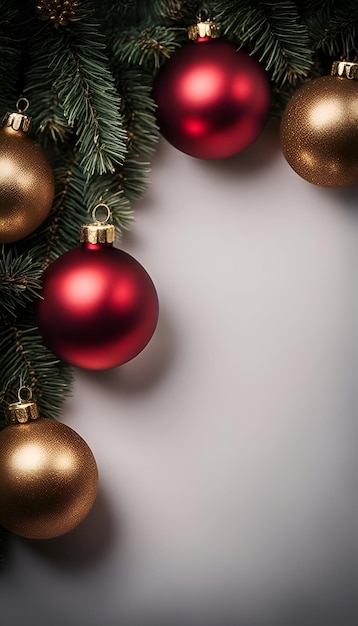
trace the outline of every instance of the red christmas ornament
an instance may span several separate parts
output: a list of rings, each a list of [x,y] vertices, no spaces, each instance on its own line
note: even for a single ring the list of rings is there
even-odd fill
[[[219,39],[213,39],[216,35],[216,26],[211,22],[202,22],[189,29],[189,37],[195,41],[181,48],[159,71],[155,79],[153,95],[157,106],[157,120],[162,135],[174,146],[183,152],[202,159],[219,159],[232,156],[240,152],[253,143],[261,132],[268,118],[271,98],[268,79],[264,70],[258,61],[250,56],[243,50],[238,51],[235,44]]]
[[[136,356],[148,343],[154,332],[158,317],[158,297],[152,281],[145,269],[129,254],[113,247],[114,235],[114,227],[106,221],[86,225],[81,228],[81,238],[82,246],[67,252],[51,264],[44,273],[41,297],[37,303],[38,326],[46,344],[60,359],[77,366],[87,369],[99,370],[121,365]]]

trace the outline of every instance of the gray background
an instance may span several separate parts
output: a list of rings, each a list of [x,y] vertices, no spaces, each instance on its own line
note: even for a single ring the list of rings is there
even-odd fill
[[[157,286],[161,305],[159,326],[153,340],[140,356],[121,368],[99,373],[78,371],[74,395],[66,404],[63,420],[85,438],[95,454],[100,472],[100,492],[93,511],[82,525],[64,538],[37,543],[14,537],[0,575],[1,626],[78,624],[112,626],[217,626],[348,626],[358,622],[357,459],[357,285],[358,249],[356,200],[358,188],[335,190],[321,189],[303,181],[287,166],[280,151],[277,129],[273,124],[248,151],[226,162],[203,162],[181,154],[162,140],[152,164],[151,187],[136,207],[136,223],[120,244],[146,267]]]

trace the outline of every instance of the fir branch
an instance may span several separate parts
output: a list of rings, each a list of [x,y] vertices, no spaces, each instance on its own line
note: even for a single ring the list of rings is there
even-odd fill
[[[121,64],[115,66],[115,75],[117,88],[122,97],[121,109],[128,136],[128,150],[133,155],[150,156],[154,153],[155,147],[159,137],[159,132],[156,124],[155,111],[155,104],[152,97],[152,74]]]
[[[121,170],[117,173],[117,177],[121,180],[121,184],[125,194],[129,201],[135,201],[140,199],[143,195],[149,184],[149,179],[150,167],[148,162],[141,162],[135,157],[129,154]]]
[[[133,27],[118,34],[118,38],[113,46],[113,52],[117,62],[141,66],[149,71],[159,68],[175,51],[180,45],[178,38],[178,33],[185,34],[185,29],[175,28],[168,28],[162,25],[151,25],[143,28],[138,33],[138,29]]]
[[[69,127],[57,95],[54,89],[54,75],[50,68],[54,49],[58,39],[58,32],[48,24],[44,25],[37,20],[32,20],[31,36],[29,38],[29,49],[30,63],[26,78],[24,92],[30,103],[30,112],[33,119],[33,126],[37,140],[43,145],[63,143],[72,139],[73,131]]]
[[[330,56],[331,58],[335,55],[339,58],[344,57],[348,59],[352,51],[355,57],[357,53],[358,41],[358,3],[354,0],[338,3],[333,0],[328,1],[321,3],[317,10],[306,11],[305,18],[310,36],[313,43],[314,50]]]
[[[262,1],[254,4],[249,0],[230,0],[224,4],[220,2],[216,3],[215,20],[221,28],[222,34],[238,40],[240,44],[249,46],[252,54],[258,53],[261,61],[265,62],[266,70],[270,71],[272,81],[282,86],[285,82],[294,84],[299,80],[306,76],[312,64],[312,53],[307,28],[304,23],[300,22],[300,17],[295,3],[290,0]]]
[[[120,239],[124,230],[129,230],[133,222],[134,217],[131,207],[131,202],[140,199],[143,195],[149,184],[149,178],[150,168],[148,162],[139,161],[137,157],[132,157],[129,155],[122,167],[118,168],[114,174],[94,177],[89,181],[86,187],[84,197],[87,206],[93,209],[100,201],[105,203],[111,208],[112,218],[113,222],[116,228],[116,238]]]
[[[13,110],[18,97],[18,79],[22,50],[22,46],[25,40],[20,36],[19,29],[19,7],[14,7],[14,3],[10,2],[1,2],[0,7],[0,83],[1,87],[0,94],[0,110],[2,114],[9,110]]]
[[[118,26],[137,24],[141,22],[151,22],[154,24],[160,20],[179,20],[183,15],[183,11],[190,2],[183,2],[183,0],[149,0],[141,0],[140,2],[126,1],[118,2],[114,4],[112,0],[98,0],[96,3],[98,11],[102,14],[103,20],[106,16],[110,16],[110,20],[115,20]],[[199,3],[195,2],[196,6]]]
[[[71,153],[60,158],[54,169],[56,183],[54,200],[50,215],[38,230],[24,240],[24,244],[32,251],[36,257],[41,259],[43,268],[46,268],[49,263],[72,248],[78,245],[80,226],[88,221],[88,209],[84,201],[84,197],[87,178],[82,169],[77,162],[75,156]]]
[[[38,403],[40,414],[44,417],[59,417],[64,399],[68,396],[73,379],[72,370],[69,366],[59,361],[44,345],[36,325],[33,314],[28,314],[11,325],[3,325],[0,330],[0,423],[4,423],[4,413],[6,404],[16,399],[17,391],[21,384],[25,384],[32,389],[35,398]]]
[[[124,192],[122,184],[122,167],[117,172],[112,175],[104,175],[100,177],[92,178],[85,190],[85,199],[87,206],[94,208],[98,203],[104,203],[109,206],[113,223],[116,228],[116,238],[120,240],[123,230],[129,230],[133,221],[133,212],[130,207],[130,203]]]
[[[0,317],[4,320],[10,317],[14,317],[20,308],[24,308],[37,297],[41,287],[41,279],[42,269],[40,261],[34,262],[30,255],[23,255],[17,256],[14,250],[10,249],[5,253],[4,249],[0,260]]]
[[[123,162],[126,151],[126,135],[119,110],[120,99],[115,89],[114,80],[110,73],[108,60],[105,51],[105,40],[99,23],[95,20],[90,2],[83,0],[75,11],[80,21],[72,22],[60,31],[47,24],[45,32],[52,30],[56,37],[48,51],[48,64],[54,81],[53,86],[68,124],[76,133],[81,166],[88,175],[98,173],[114,172],[115,166]]]

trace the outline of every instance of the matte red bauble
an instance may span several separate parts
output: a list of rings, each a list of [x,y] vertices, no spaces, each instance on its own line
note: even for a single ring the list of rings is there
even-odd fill
[[[83,226],[81,232],[82,246],[67,252],[51,264],[44,273],[41,297],[37,303],[38,326],[46,344],[59,358],[73,365],[88,369],[100,370],[120,365],[135,357],[148,343],[154,332],[158,317],[158,297],[152,281],[145,269],[129,254],[113,247],[114,227],[108,224],[96,224]]]
[[[209,36],[201,37],[183,47],[160,69],[155,79],[153,95],[157,106],[157,119],[161,134],[174,146],[183,152],[202,159],[220,159],[237,154],[253,143],[261,132],[268,118],[271,100],[268,79],[260,63],[243,50],[238,50],[235,44],[219,39],[213,39]]]

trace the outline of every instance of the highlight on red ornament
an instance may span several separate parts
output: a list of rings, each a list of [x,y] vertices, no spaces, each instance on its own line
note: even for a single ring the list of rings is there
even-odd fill
[[[149,275],[140,263],[127,253],[114,247],[114,226],[109,223],[110,211],[107,205],[99,204],[93,211],[94,223],[82,226],[80,238],[81,246],[67,252],[51,264],[44,272],[42,290],[37,303],[37,318],[39,329],[47,346],[62,360],[85,369],[100,370],[122,365],[136,356],[143,350],[153,335],[157,324],[159,308],[157,292]],[[107,218],[103,221],[96,220],[96,212],[101,206],[107,210]]]
[[[232,156],[242,151],[254,142],[263,130],[268,118],[271,101],[269,82],[265,71],[259,62],[244,50],[238,50],[236,44],[217,38],[217,30],[214,22],[201,22],[189,28],[189,36],[193,41],[182,47],[158,72],[154,81],[153,96],[157,106],[157,120],[161,134],[175,147],[185,153],[201,159],[220,159]]]

